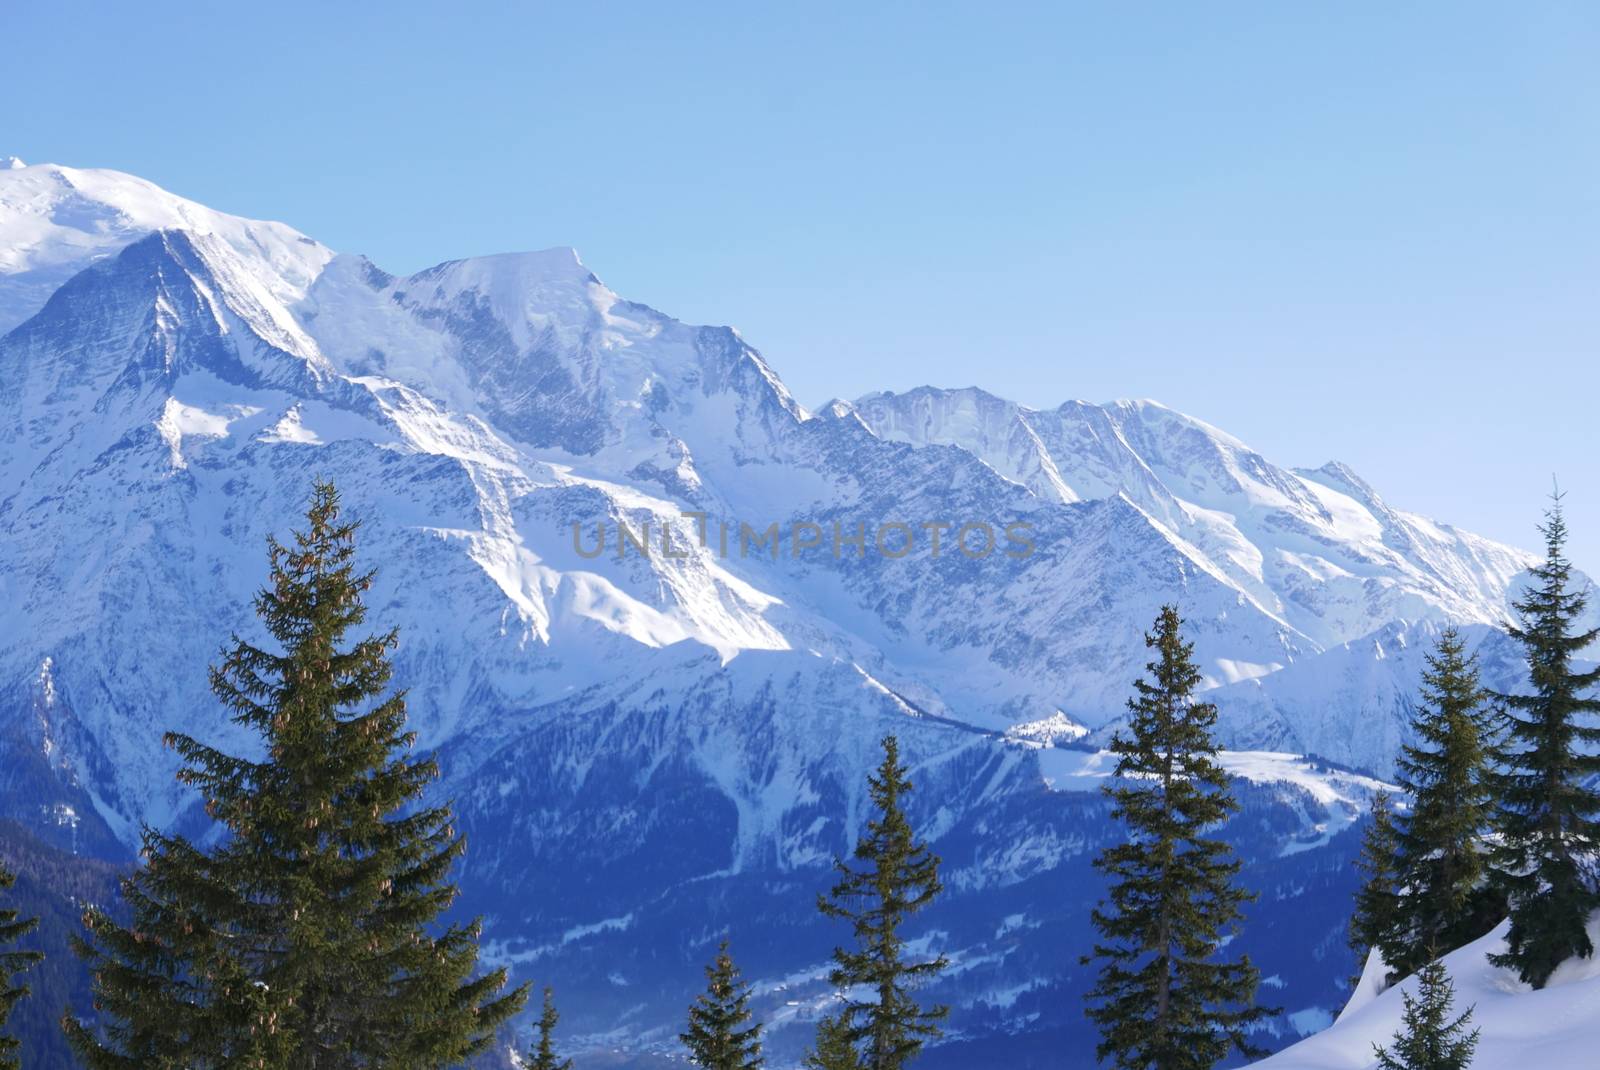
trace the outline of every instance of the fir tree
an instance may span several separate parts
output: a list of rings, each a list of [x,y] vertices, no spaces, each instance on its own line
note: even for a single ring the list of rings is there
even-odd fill
[[[1472,1007],[1451,1021],[1450,1014],[1454,1001],[1454,989],[1442,961],[1432,960],[1421,967],[1418,976],[1418,993],[1415,998],[1408,992],[1402,992],[1404,1010],[1402,1029],[1395,1034],[1392,1052],[1374,1044],[1379,1070],[1468,1070],[1479,1038],[1479,1030],[1466,1031],[1473,1012]]]
[[[1500,755],[1501,772],[1496,778],[1500,840],[1491,856],[1496,884],[1505,895],[1510,921],[1507,952],[1492,961],[1515,969],[1523,981],[1539,989],[1565,958],[1590,956],[1594,949],[1585,929],[1590,914],[1600,903],[1593,867],[1600,850],[1600,795],[1591,778],[1600,773],[1600,755],[1591,750],[1600,740],[1593,718],[1600,710],[1600,699],[1588,693],[1600,682],[1600,668],[1581,673],[1572,666],[1573,657],[1600,635],[1600,629],[1579,631],[1577,625],[1587,604],[1587,592],[1576,588],[1565,550],[1567,531],[1558,494],[1542,528],[1547,558],[1532,571],[1535,583],[1516,605],[1521,624],[1510,633],[1525,648],[1531,694],[1496,695],[1507,711],[1506,737]]]
[[[1413,723],[1420,745],[1404,747],[1398,761],[1399,783],[1412,800],[1411,811],[1396,829],[1399,898],[1396,931],[1383,949],[1387,963],[1400,977],[1410,974],[1432,959],[1432,948],[1455,949],[1488,932],[1500,919],[1486,887],[1485,835],[1493,813],[1486,743],[1487,724],[1482,710],[1485,695],[1479,685],[1475,659],[1467,655],[1460,634],[1453,628],[1443,632],[1423,674],[1423,701]]]
[[[1384,955],[1386,963],[1399,946],[1400,916],[1399,894],[1399,845],[1391,799],[1388,793],[1380,790],[1373,795],[1368,826],[1365,831],[1357,868],[1364,878],[1356,894],[1355,907],[1349,927],[1349,944],[1363,962],[1374,947]]]
[[[18,976],[40,961],[42,955],[37,951],[13,949],[14,942],[37,928],[38,918],[19,919],[17,910],[0,908],[0,1028],[3,1028],[14,1006],[29,993],[29,989],[18,982]],[[0,1070],[18,1070],[20,1063],[18,1056],[19,1042],[11,1036],[0,1034]],[[15,876],[0,865],[0,891],[9,890],[15,882]]]
[[[920,1052],[926,1041],[942,1035],[938,1024],[948,1015],[948,1006],[920,1007],[911,988],[934,977],[949,964],[944,956],[918,960],[908,959],[901,927],[910,916],[926,908],[941,892],[938,857],[917,840],[903,807],[903,798],[913,790],[907,768],[901,764],[896,736],[883,739],[884,757],[876,773],[868,777],[869,792],[878,813],[853,851],[859,869],[842,860],[835,861],[840,880],[818,903],[822,914],[851,922],[856,949],[835,948],[830,982],[841,989],[868,988],[874,997],[868,1003],[847,998],[839,1019],[846,1041],[861,1047],[863,1070],[900,1070]]]
[[[274,646],[262,648],[236,637],[211,675],[212,688],[237,723],[262,737],[260,759],[234,757],[180,734],[167,739],[186,763],[178,779],[202,793],[208,814],[228,829],[221,847],[209,848],[146,829],[143,865],[123,886],[132,921],[124,927],[100,909],[88,910],[82,952],[91,963],[97,1007],[107,1023],[103,1037],[70,1016],[63,1023],[88,1067],[251,1067],[326,1070],[380,1066],[405,1070],[453,1066],[490,1045],[496,1029],[523,1006],[525,987],[503,995],[504,970],[474,978],[479,924],[436,926],[457,893],[448,876],[465,849],[447,807],[422,804],[421,796],[438,771],[431,760],[411,760],[403,693],[387,693],[394,631],[347,643],[345,634],[363,623],[372,573],[357,571],[353,557],[357,525],[342,519],[336,489],[316,484],[305,530],[287,546],[269,539],[271,579],[254,603]]]
[[[1088,1015],[1102,1030],[1096,1055],[1126,1069],[1199,1070],[1215,1065],[1233,1048],[1246,1055],[1260,1054],[1247,1040],[1247,1029],[1275,1011],[1253,1004],[1259,974],[1247,957],[1231,962],[1217,960],[1226,929],[1235,927],[1252,895],[1234,884],[1240,865],[1225,843],[1204,836],[1237,810],[1211,734],[1217,708],[1192,698],[1201,679],[1175,607],[1164,606],[1146,642],[1158,655],[1147,667],[1152,679],[1136,681],[1128,734],[1117,733],[1109,749],[1117,755],[1116,784],[1103,789],[1116,804],[1112,814],[1130,827],[1128,841],[1105,849],[1094,865],[1111,879],[1108,898],[1091,916],[1101,938],[1092,957],[1102,961],[1097,983],[1090,993]]]
[[[543,990],[543,1002],[541,1015],[537,1023],[537,1041],[535,1047],[523,1064],[526,1070],[572,1070],[572,1061],[558,1059],[553,1048],[553,1031],[559,1020],[559,1015],[554,1006],[552,987],[546,986]]]
[[[815,1046],[806,1053],[802,1065],[805,1070],[861,1070],[860,1058],[847,1025],[838,1017],[828,1017],[818,1023]]]
[[[729,951],[729,943],[724,939],[714,962],[705,969],[708,980],[707,991],[699,996],[689,1010],[687,1031],[679,1037],[690,1053],[691,1063],[706,1070],[759,1070],[763,1065],[759,1024],[751,1024],[753,1015],[749,1008],[749,984],[743,981]]]

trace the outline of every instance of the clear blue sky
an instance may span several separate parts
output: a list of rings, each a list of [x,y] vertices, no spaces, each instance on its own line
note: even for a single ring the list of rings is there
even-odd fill
[[[13,0],[1,9],[0,150],[31,160],[125,169],[227,211],[284,221],[399,273],[462,255],[572,244],[614,289],[689,321],[737,324],[807,404],[882,388],[975,384],[1041,407],[1071,398],[1153,397],[1224,427],[1285,465],[1348,461],[1397,504],[1528,546],[1553,470],[1568,488],[1578,562],[1600,573],[1600,6],[1592,3],[864,4],[464,4],[91,5]]]

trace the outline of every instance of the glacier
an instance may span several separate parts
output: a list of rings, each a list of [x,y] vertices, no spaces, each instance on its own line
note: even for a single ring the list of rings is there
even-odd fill
[[[487,915],[488,956],[558,987],[574,1034],[645,1065],[670,1050],[699,962],[728,930],[775,1026],[773,1052],[791,1059],[830,997],[822,977],[835,933],[813,916],[811,899],[864,815],[863,781],[882,734],[898,733],[913,765],[919,819],[946,859],[950,896],[924,930],[957,964],[935,993],[957,1006],[950,1037],[928,1065],[1059,1065],[1060,1050],[1087,1051],[1079,1004],[1087,909],[1098,893],[1087,859],[1113,834],[1096,787],[1105,742],[1146,659],[1141,633],[1164,601],[1182,605],[1246,808],[1229,829],[1263,898],[1242,941],[1275,979],[1282,1040],[1338,1008],[1347,967],[1342,939],[1357,819],[1404,741],[1422,653],[1445,624],[1464,626],[1495,683],[1520,671],[1501,631],[1531,555],[1394,507],[1348,467],[1281,468],[1217,428],[1148,400],[1034,410],[973,389],[921,389],[805,408],[762,355],[732,328],[689,325],[611,292],[570,248],[454,260],[402,278],[279,224],[233,218],[118,172],[13,162],[0,170],[0,577],[0,810],[58,847],[125,860],[142,824],[205,829],[159,740],[167,728],[248,751],[207,693],[205,668],[230,632],[257,634],[249,599],[265,576],[264,538],[295,523],[313,477],[333,478],[362,522],[361,555],[379,568],[372,619],[401,629],[395,669],[423,744],[438,755],[470,843],[463,901]],[[1026,524],[1033,553],[867,552],[723,552],[704,524],[872,532],[887,523]],[[618,545],[621,528],[655,533],[650,554]]]

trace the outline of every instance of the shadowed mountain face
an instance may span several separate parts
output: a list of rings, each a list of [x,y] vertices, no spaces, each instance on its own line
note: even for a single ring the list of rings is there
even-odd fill
[[[438,751],[471,841],[464,909],[489,914],[489,954],[561,989],[571,1031],[629,1058],[669,1049],[701,962],[730,930],[772,1020],[779,1061],[795,1053],[826,1004],[825,958],[840,934],[812,918],[813,897],[864,816],[863,782],[882,734],[897,733],[914,764],[919,818],[946,858],[951,895],[920,930],[958,963],[936,995],[957,1006],[943,1060],[957,1066],[980,1041],[1018,1065],[1085,1040],[1079,1005],[1092,854],[1113,832],[1089,774],[1060,775],[1061,743],[1108,730],[1146,657],[1140,636],[1162,602],[1181,604],[1233,746],[1302,753],[1384,772],[1402,735],[1421,653],[1443,622],[1469,624],[1502,684],[1516,678],[1493,638],[1527,554],[1394,509],[1347,468],[1281,469],[1219,430],[1149,402],[1032,411],[976,391],[922,390],[803,410],[760,355],[731,329],[690,326],[616,296],[567,250],[456,261],[401,279],[282,227],[226,217],[117,173],[31,166],[0,173],[0,598],[0,811],[60,850],[123,859],[140,823],[201,827],[159,738],[167,727],[248,751],[205,690],[206,666],[231,630],[259,637],[248,603],[265,576],[264,538],[295,523],[313,476],[332,477],[363,524],[360,552],[381,571],[370,602],[374,623],[401,628],[397,675],[425,744]],[[1276,981],[1269,1000],[1299,1011],[1337,1006],[1353,817],[1374,782],[1277,757],[1240,765],[1248,811],[1231,828],[1264,895],[1246,942]]]
[[[0,819],[0,863],[18,879],[5,894],[5,909],[15,909],[21,918],[38,919],[38,928],[21,939],[19,946],[44,953],[44,960],[30,968],[21,979],[31,994],[15,1006],[6,1024],[6,1033],[21,1042],[20,1063],[31,1070],[72,1070],[79,1065],[63,1041],[58,1020],[65,1006],[88,1006],[92,998],[87,973],[71,952],[71,938],[78,933],[85,904],[115,902],[119,879],[128,866],[58,849],[45,844],[17,822]]]

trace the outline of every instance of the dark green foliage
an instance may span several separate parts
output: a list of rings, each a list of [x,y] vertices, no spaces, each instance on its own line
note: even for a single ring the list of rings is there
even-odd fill
[[[1461,636],[1449,628],[1441,636],[1424,672],[1422,703],[1413,721],[1420,745],[1404,747],[1398,762],[1399,783],[1412,800],[1411,811],[1397,827],[1399,903],[1396,934],[1383,948],[1386,961],[1397,976],[1408,976],[1433,958],[1432,948],[1455,949],[1488,932],[1500,919],[1499,906],[1488,889],[1485,835],[1491,823],[1493,802],[1488,759],[1488,727],[1475,659],[1467,656]]]
[[[738,969],[730,955],[728,942],[724,939],[713,964],[706,967],[707,989],[689,1009],[687,1032],[680,1035],[680,1040],[689,1051],[691,1063],[706,1070],[759,1070],[763,1065],[760,1040],[761,1028],[759,1024],[750,1024],[753,1016],[749,1008],[749,985],[741,980]]]
[[[1349,932],[1349,944],[1363,962],[1371,949],[1376,948],[1388,954],[1399,945],[1400,915],[1399,894],[1399,844],[1391,798],[1387,792],[1379,791],[1374,796],[1357,866],[1364,879],[1357,892]]]
[[[848,1027],[839,1018],[829,1017],[818,1023],[815,1046],[807,1052],[802,1064],[804,1070],[860,1070],[862,1064]]]
[[[17,949],[13,946],[17,940],[37,928],[38,918],[22,919],[14,908],[0,908],[0,1028],[4,1027],[15,1005],[29,993],[29,988],[20,982],[20,975],[36,964],[42,957],[38,951]],[[0,1032],[0,1070],[18,1070],[20,1063],[18,1056],[20,1041]],[[9,892],[15,883],[15,876],[0,865],[0,893]]]
[[[876,773],[869,776],[869,792],[878,813],[853,851],[859,868],[840,860],[835,863],[840,878],[827,896],[818,896],[819,908],[824,915],[850,921],[856,941],[855,949],[835,948],[830,982],[843,990],[863,985],[874,994],[870,1003],[846,998],[839,1021],[847,1042],[860,1046],[864,1070],[900,1070],[921,1051],[926,1041],[942,1035],[938,1023],[948,1015],[948,1007],[921,1008],[911,989],[935,976],[949,964],[944,957],[908,961],[901,926],[912,915],[928,906],[942,890],[938,876],[939,858],[917,840],[903,807],[903,798],[913,790],[907,768],[901,764],[896,736],[883,739],[884,757]]]
[[[124,926],[99,909],[86,911],[82,952],[91,964],[103,1036],[70,1017],[63,1024],[90,1069],[247,1067],[324,1070],[382,1066],[402,1070],[452,1066],[488,1046],[496,1029],[525,1002],[526,988],[503,995],[504,970],[475,978],[478,924],[436,929],[436,920],[456,896],[448,875],[465,850],[446,807],[420,804],[426,785],[438,775],[433,761],[410,759],[403,692],[387,694],[395,632],[345,642],[366,617],[362,599],[373,574],[358,572],[353,562],[356,525],[342,520],[334,487],[317,484],[306,528],[288,547],[269,539],[271,581],[254,603],[275,648],[260,648],[236,637],[210,679],[236,724],[255,730],[263,741],[261,760],[233,757],[183,735],[167,737],[186,763],[179,779],[201,791],[209,815],[228,829],[221,846],[209,848],[146,828],[143,837],[145,865],[123,884],[131,921]]]
[[[1237,810],[1210,731],[1218,715],[1214,706],[1192,699],[1200,679],[1175,606],[1164,607],[1145,643],[1158,653],[1148,667],[1150,680],[1137,680],[1127,736],[1119,731],[1109,748],[1118,758],[1115,785],[1104,789],[1116,804],[1112,815],[1128,825],[1129,840],[1106,849],[1094,863],[1110,880],[1108,900],[1091,915],[1102,940],[1093,951],[1102,964],[1087,1014],[1102,1031],[1096,1054],[1122,1068],[1182,1070],[1210,1068],[1236,1049],[1247,1056],[1261,1054],[1247,1039],[1248,1027],[1276,1012],[1253,1004],[1259,973],[1246,957],[1233,963],[1217,960],[1225,935],[1242,917],[1242,905],[1254,898],[1234,883],[1240,864],[1226,844],[1205,835]]]
[[[1374,1044],[1379,1070],[1468,1070],[1478,1041],[1479,1030],[1466,1031],[1472,1015],[1472,1007],[1452,1020],[1450,1016],[1454,1001],[1454,989],[1442,961],[1432,960],[1421,967],[1418,973],[1418,993],[1415,998],[1408,992],[1402,992],[1404,1010],[1402,1029],[1395,1034],[1392,1051]]]
[[[1566,528],[1558,497],[1542,528],[1548,550],[1543,564],[1533,569],[1534,584],[1516,605],[1521,624],[1510,633],[1524,646],[1531,694],[1496,695],[1508,713],[1496,785],[1499,802],[1496,821],[1501,838],[1491,857],[1496,885],[1504,893],[1510,918],[1507,952],[1493,961],[1516,970],[1521,978],[1538,989],[1564,959],[1593,954],[1585,923],[1600,903],[1593,867],[1600,850],[1600,795],[1591,778],[1600,773],[1600,756],[1589,749],[1600,742],[1600,729],[1594,722],[1600,702],[1591,692],[1600,681],[1600,669],[1578,672],[1572,658],[1600,634],[1600,630],[1577,631],[1588,595],[1575,587],[1565,552]]]
[[[542,1012],[537,1024],[537,1039],[535,1047],[524,1062],[525,1070],[572,1070],[572,1060],[561,1060],[556,1056],[553,1045],[553,1031],[559,1020],[559,1015],[554,1006],[552,987],[546,986],[543,990]]]

